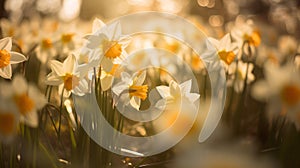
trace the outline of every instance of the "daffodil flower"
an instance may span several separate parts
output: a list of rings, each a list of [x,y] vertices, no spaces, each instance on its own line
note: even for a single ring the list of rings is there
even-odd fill
[[[113,93],[117,95],[119,99],[117,99],[126,105],[128,105],[129,104],[136,109],[139,110],[141,102],[141,100],[145,100],[147,97],[148,90],[148,86],[143,84],[146,77],[146,73],[144,70],[141,74],[137,73],[132,76],[131,77],[128,73],[124,72],[121,73],[121,81],[112,88]]]
[[[50,61],[50,66],[52,71],[47,77],[46,84],[49,85],[59,86],[59,92],[62,93],[62,92],[64,93],[64,97],[69,97],[71,93],[72,92],[77,95],[82,95],[87,92],[88,92],[88,84],[87,80],[84,79],[82,74],[86,74],[85,73],[81,73],[78,69],[77,63],[74,55],[73,54],[69,56],[68,56],[63,63],[59,62],[60,61],[54,60]],[[65,91],[63,92],[63,89],[65,89]]]
[[[158,119],[154,121],[154,126],[157,131],[161,131],[170,127],[172,127],[172,133],[177,135],[185,131],[186,128],[185,125],[193,121],[193,113],[196,109],[195,102],[199,99],[200,95],[196,93],[191,93],[192,79],[179,84],[173,80],[169,82],[169,86],[160,86],[156,87],[156,89],[162,98],[166,100],[166,107],[162,115]],[[177,124],[174,124],[176,120]]]
[[[251,20],[248,20],[248,21],[235,26],[231,32],[232,36],[237,42],[239,46],[239,48],[242,48],[244,46],[243,50],[245,53],[245,54],[249,55],[249,48],[252,53],[254,53],[255,49],[255,47],[257,47],[260,45],[261,41],[261,36],[259,30],[254,28],[253,24]]]
[[[127,46],[129,42],[129,37],[127,36],[122,36],[121,33],[121,26],[119,22],[117,22],[111,25],[104,25],[99,23],[98,25],[102,25],[103,27],[92,34],[94,35],[88,35],[85,37],[88,41],[87,48],[92,49],[98,49],[100,50],[99,57],[100,63],[103,69],[107,72],[111,71],[112,68],[114,64],[121,64],[122,60],[127,56],[125,49]],[[97,26],[93,26],[94,28],[92,29],[96,29]]]
[[[19,116],[20,116],[15,105],[12,101],[8,99],[4,99],[1,94],[0,103],[0,141],[4,142],[8,142],[16,135],[19,122]]]
[[[282,67],[272,64],[269,61],[265,66],[265,71],[266,79],[256,82],[253,88],[252,93],[253,97],[259,100],[266,100],[269,102],[268,107],[269,116],[271,117],[280,115],[287,116],[291,121],[295,122],[298,129],[300,129],[300,122],[299,118],[300,114],[300,82],[299,73],[292,65],[288,64]]]
[[[62,33],[60,36],[59,40],[56,43],[56,47],[59,54],[60,55],[64,55],[71,51],[75,49],[75,43],[74,41],[75,33]]]
[[[49,59],[53,58],[57,53],[57,52],[54,46],[54,42],[52,38],[44,37],[45,38],[41,38],[40,43],[36,50],[37,51],[37,55],[36,55],[39,60],[40,60],[42,64],[46,64],[47,63]]]
[[[171,103],[175,103],[173,104],[181,103],[177,101],[179,101],[183,100],[183,99],[190,103],[194,103],[195,101],[199,99],[200,95],[196,93],[190,93],[191,91],[192,82],[193,81],[189,80],[180,84],[176,83],[173,79],[171,82],[170,80],[169,86],[160,86],[156,87],[156,88],[161,96],[161,97],[170,101],[167,102]]]
[[[236,43],[232,43],[230,38],[230,34],[226,34],[220,41],[213,38],[208,38],[206,42],[207,47],[207,51],[204,53],[203,54],[203,59],[206,60],[211,61],[215,60],[215,55],[217,54],[220,60],[225,63],[226,66],[230,65],[235,59],[236,61],[236,56],[238,51],[238,47]]]
[[[20,116],[20,121],[25,123],[27,125],[33,127],[37,127],[38,125],[38,119],[37,110],[42,108],[46,103],[46,99],[44,97],[35,86],[32,85],[27,83],[23,76],[19,75],[17,75],[13,78],[12,85],[7,83],[1,85],[1,92],[4,98],[5,97],[11,99],[15,104],[19,112]]]
[[[12,71],[11,64],[16,64],[22,62],[26,60],[26,57],[23,55],[19,53],[12,51],[11,52],[12,44],[12,39],[9,37],[7,37],[0,40],[0,76],[7,79],[10,79],[12,75]]]

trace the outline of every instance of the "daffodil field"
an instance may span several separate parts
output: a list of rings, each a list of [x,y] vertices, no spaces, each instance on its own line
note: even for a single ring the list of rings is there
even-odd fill
[[[114,0],[110,1],[82,0],[2,0],[0,4],[0,168],[37,168],[42,167],[65,168],[97,167],[104,168],[186,168],[300,168],[300,30],[300,3],[296,0],[232,0],[191,0],[187,1],[173,0]]]

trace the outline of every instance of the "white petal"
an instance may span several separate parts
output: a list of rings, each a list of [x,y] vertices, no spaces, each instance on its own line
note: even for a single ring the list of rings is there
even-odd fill
[[[50,62],[50,66],[53,72],[59,76],[63,76],[64,74],[63,68],[63,64],[60,62],[56,60],[51,60]]]
[[[170,94],[170,90],[169,87],[165,86],[157,86],[156,88],[158,92],[161,96],[163,98],[165,98],[171,96]]]
[[[227,34],[220,40],[219,49],[224,49],[229,50],[231,42],[230,36],[229,33]]]
[[[267,83],[264,81],[259,81],[255,83],[252,89],[252,96],[259,100],[266,100],[266,98],[268,98],[270,94],[270,88],[269,88]]]
[[[189,80],[185,82],[181,84],[180,83],[181,93],[190,93],[192,84],[192,80]]]
[[[128,89],[128,85],[124,82],[121,82],[117,84],[112,88],[112,90],[114,93],[115,94],[118,96],[120,96],[120,95],[123,91]]]
[[[29,97],[33,99],[35,103],[35,105],[37,109],[42,109],[40,108],[44,107],[47,102],[47,101],[44,96],[44,95],[40,93],[40,92],[35,86],[31,85],[29,85],[29,88],[28,93]]]
[[[93,22],[92,29],[92,33],[94,33],[100,29],[105,26],[105,23],[101,20],[97,18],[95,18]]]
[[[211,43],[209,44],[213,44],[209,46],[213,46],[218,49],[220,46],[220,42],[216,39],[209,37],[208,37],[206,42]]]
[[[135,82],[135,85],[139,86],[143,84],[145,80],[146,76],[146,71],[143,71],[137,78]]]
[[[141,102],[142,101],[138,98],[134,96],[134,98],[133,96],[130,100],[130,105],[136,109],[139,110]]]
[[[23,55],[17,52],[15,52],[11,51],[10,54],[11,54],[10,63],[12,64],[16,64],[24,61],[28,59]]]
[[[5,67],[0,69],[0,76],[7,79],[11,79],[12,75],[12,70],[10,65],[9,65]]]
[[[190,102],[194,103],[195,101],[199,99],[200,95],[196,93],[189,93],[187,96]]]
[[[36,111],[32,111],[32,112],[27,113],[24,117],[23,119],[25,124],[31,127],[37,127],[38,125],[38,116]]]
[[[47,60],[48,62],[48,57],[46,53],[44,52],[38,51],[40,52],[37,52],[36,56],[38,59],[38,61],[39,59],[42,64],[46,64]]]
[[[63,71],[64,73],[68,73],[73,74],[73,70],[76,62],[76,59],[74,55],[72,54],[70,55],[66,58],[66,59],[63,64]]]
[[[89,92],[89,84],[87,80],[85,79],[81,80],[80,79],[79,85],[73,89],[72,93],[76,94],[74,95],[82,96]]]
[[[116,22],[112,24],[107,27],[108,33],[108,38],[111,40],[118,40],[120,38],[121,34],[121,26],[119,21]]]
[[[94,49],[98,48],[100,45],[101,44],[104,42],[102,41],[108,38],[107,36],[103,34],[99,34],[98,36],[92,35],[88,35],[90,36],[86,37],[89,42],[87,45],[87,48]]]
[[[1,83],[0,92],[1,97],[8,98],[12,96],[13,96],[14,92],[14,90],[11,84],[9,83],[8,83],[4,82],[6,83]]]
[[[26,93],[28,89],[28,85],[27,82],[24,77],[20,75],[16,75],[13,80],[12,83],[12,85],[17,95],[18,94],[22,94]]]
[[[63,81],[61,77],[52,72],[53,73],[50,73],[47,77],[46,81],[45,82],[46,85],[50,85],[57,86],[63,83]]]
[[[125,82],[131,80],[131,78],[130,74],[129,74],[126,72],[122,72],[121,75],[121,80]],[[129,83],[131,83],[130,81]]]
[[[11,51],[12,45],[12,38],[11,37],[7,37],[0,40],[0,49],[3,50],[4,49],[8,51]]]

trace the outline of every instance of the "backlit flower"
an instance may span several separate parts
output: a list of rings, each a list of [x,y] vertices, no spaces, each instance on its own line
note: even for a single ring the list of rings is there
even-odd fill
[[[145,100],[147,97],[148,89],[148,85],[143,85],[144,82],[146,77],[146,72],[144,71],[141,73],[137,73],[132,76],[131,77],[128,73],[124,72],[121,73],[121,81],[112,88],[113,93],[117,95],[118,96],[120,101],[126,105],[130,104],[133,107],[138,110],[139,110],[141,102],[141,100]]]
[[[166,101],[166,106],[162,114],[159,118],[154,121],[154,125],[155,129],[159,132],[168,128],[172,126],[172,133],[177,135],[183,132],[188,128],[186,124],[188,123],[192,123],[194,119],[194,115],[193,115],[196,110],[195,102],[199,99],[200,95],[196,93],[191,93],[192,81],[193,80],[189,80],[180,84],[179,84],[172,80],[169,84],[169,86],[157,86],[156,88],[161,97]],[[176,126],[174,123],[176,120]]]
[[[261,41],[261,37],[260,33],[258,29],[254,28],[254,26],[251,20],[247,21],[247,22],[236,25],[232,31],[232,35],[237,41],[240,47],[243,43],[247,43],[251,46],[257,47],[260,45]]]
[[[5,97],[11,99],[15,104],[17,108],[20,115],[20,120],[26,124],[32,127],[37,127],[38,123],[38,119],[37,110],[42,108],[46,103],[46,99],[44,97],[35,86],[32,85],[27,83],[23,76],[19,75],[16,75],[13,80],[11,85],[7,83],[3,84],[2,85],[1,91],[4,96]]]
[[[9,37],[7,37],[0,40],[0,76],[4,78],[10,79],[12,75],[12,71],[11,64],[16,64],[22,62],[26,60],[26,57],[23,55],[19,53],[12,51],[11,52],[12,44],[12,39]]]
[[[100,50],[99,57],[100,63],[103,69],[108,72],[112,69],[114,63],[115,64],[120,64],[127,54],[125,50],[129,42],[129,37],[121,35],[121,26],[119,22],[115,23],[107,26],[107,25],[103,26],[92,35],[87,35],[86,38],[87,39],[89,43],[88,42],[87,48],[94,49],[98,49]],[[96,27],[98,26],[93,26]]]
[[[19,123],[19,114],[17,110],[17,108],[13,102],[13,101],[6,99],[3,98],[1,94],[0,103],[0,141],[2,141],[6,142],[12,139],[15,134],[16,136],[17,131],[17,127]]]
[[[294,67],[288,64],[282,67],[279,67],[270,63],[268,63],[265,68],[266,80],[262,80],[257,82],[254,86],[252,92],[254,97],[260,100],[268,100],[269,104],[268,105],[268,110],[270,117],[281,115],[286,116],[291,120],[294,121],[296,112],[300,111],[300,83],[299,72],[293,68]],[[300,119],[298,122],[300,123]]]
[[[39,45],[36,50],[37,50],[37,56],[36,54],[37,58],[41,61],[41,63],[45,64],[47,61],[55,56],[56,56],[57,53],[55,48],[54,46],[54,42],[52,38],[44,37],[40,39],[40,41]]]
[[[229,34],[226,34],[220,41],[213,38],[208,38],[206,43],[207,45],[207,51],[202,55],[204,60],[206,59],[209,60],[214,60],[215,58],[216,53],[218,57],[222,62],[224,62],[227,67],[229,65],[236,60],[236,56],[238,51],[238,47],[236,43],[232,43]]]
[[[88,88],[88,84],[81,74],[78,70],[77,68],[78,66],[74,55],[73,54],[69,56],[68,56],[64,62],[62,63],[56,60],[54,60],[50,61],[50,66],[52,71],[47,77],[46,84],[49,85],[59,86],[59,91],[61,94],[64,88],[64,95],[65,97],[69,97],[71,93],[72,92],[77,95],[82,95],[87,92]]]

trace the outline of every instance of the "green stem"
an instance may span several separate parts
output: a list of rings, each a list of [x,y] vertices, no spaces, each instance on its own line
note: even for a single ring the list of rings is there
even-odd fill
[[[59,120],[58,135],[59,140],[60,138],[61,129],[62,117],[62,111],[63,101],[64,87],[62,90],[61,97],[60,108],[59,112],[60,112],[59,116]]]
[[[15,167],[14,160],[14,145],[11,145],[10,148],[10,168],[14,168]]]
[[[50,86],[48,97],[48,102],[50,102],[51,98],[52,90],[53,86]]]
[[[50,118],[50,120],[54,128],[57,135],[58,136],[59,136],[58,129],[57,129],[53,118],[52,117],[52,116],[49,110],[46,110]]]
[[[46,155],[51,162],[53,168],[58,168],[56,164],[55,163],[54,159],[53,159],[51,154],[50,154],[45,146],[40,142],[39,141],[39,146],[41,149]]]
[[[2,143],[0,141],[0,163],[1,161],[0,166],[2,166],[3,160],[3,154],[2,147]]]

